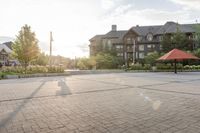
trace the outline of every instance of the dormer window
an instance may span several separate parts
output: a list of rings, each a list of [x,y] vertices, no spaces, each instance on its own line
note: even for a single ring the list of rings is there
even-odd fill
[[[127,38],[127,44],[131,44],[132,43],[131,38]]]
[[[138,36],[137,39],[138,42],[142,41],[142,36]]]
[[[147,40],[150,41],[154,40],[153,39],[153,36],[150,32],[147,36]]]

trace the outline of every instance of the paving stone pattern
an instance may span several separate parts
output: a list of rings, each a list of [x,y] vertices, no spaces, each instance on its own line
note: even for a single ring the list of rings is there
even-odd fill
[[[80,75],[64,77],[53,77],[5,80],[0,81],[0,133],[200,133],[200,73],[180,73],[176,75],[172,73],[119,73],[117,74],[108,74]]]

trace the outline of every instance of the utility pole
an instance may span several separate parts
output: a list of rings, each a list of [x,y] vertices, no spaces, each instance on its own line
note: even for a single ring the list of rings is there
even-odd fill
[[[49,62],[50,68],[52,65],[52,43],[53,41],[52,32],[50,32],[50,53]]]

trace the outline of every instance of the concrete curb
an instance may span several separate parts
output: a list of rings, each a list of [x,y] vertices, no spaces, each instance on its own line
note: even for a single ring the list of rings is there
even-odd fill
[[[61,76],[65,76],[78,75],[93,74],[99,74],[114,73],[123,73],[126,71],[122,70],[79,70],[77,71],[67,71],[64,73],[51,73],[35,74],[28,74],[24,75],[26,74],[14,75],[7,75],[3,78],[6,79],[11,79],[26,78],[42,77],[46,77]]]
[[[61,76],[69,76],[69,73],[46,73],[42,74],[33,74],[19,75],[7,75],[6,74],[5,79],[14,79],[23,78],[27,78],[42,77],[46,77]]]
[[[156,72],[173,72],[173,70],[155,70],[157,71],[149,70],[126,70],[128,71],[122,70],[79,70],[77,71],[67,71],[64,73],[51,73],[35,74],[28,74],[24,75],[26,74],[18,75],[6,75],[4,79],[10,79],[27,78],[42,77],[46,77],[61,76],[65,76],[78,75],[95,74],[99,74],[116,73],[135,73]],[[183,70],[181,71],[178,72],[200,72],[200,71],[194,70]]]

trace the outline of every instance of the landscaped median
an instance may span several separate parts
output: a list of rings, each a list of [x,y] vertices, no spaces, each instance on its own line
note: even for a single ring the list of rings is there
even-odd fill
[[[0,79],[10,79],[23,78],[42,77],[61,76],[77,75],[88,74],[97,74],[116,73],[122,73],[129,72],[127,73],[142,72],[173,72],[174,70],[174,65],[173,67],[170,63],[168,64],[157,64],[156,66],[152,67],[150,65],[146,65],[142,66],[141,64],[130,65],[129,69],[115,69],[97,70],[70,70],[64,71],[64,69],[60,67],[50,67],[52,68],[47,67],[35,66],[29,67],[27,68],[27,72],[26,74],[24,68],[20,67],[5,67],[1,69],[0,74]],[[180,64],[177,65],[178,71],[185,72],[200,72],[200,65],[188,65],[184,66]]]
[[[27,67],[26,71],[25,68],[21,67],[5,67],[1,68],[0,75],[0,79],[6,79],[21,78],[38,77],[56,76],[65,76],[69,74],[63,71],[65,70],[61,67],[57,67],[53,66],[54,67],[37,66],[29,66],[31,67]]]
[[[140,64],[135,64],[130,66],[127,70],[127,71],[132,72],[173,72],[174,70],[174,66],[170,63],[165,64],[159,63],[158,62],[155,66],[151,66],[147,64],[144,65]],[[185,72],[200,72],[200,65],[187,65],[183,66],[183,65],[179,63],[178,65],[177,63],[177,67],[178,71]]]

